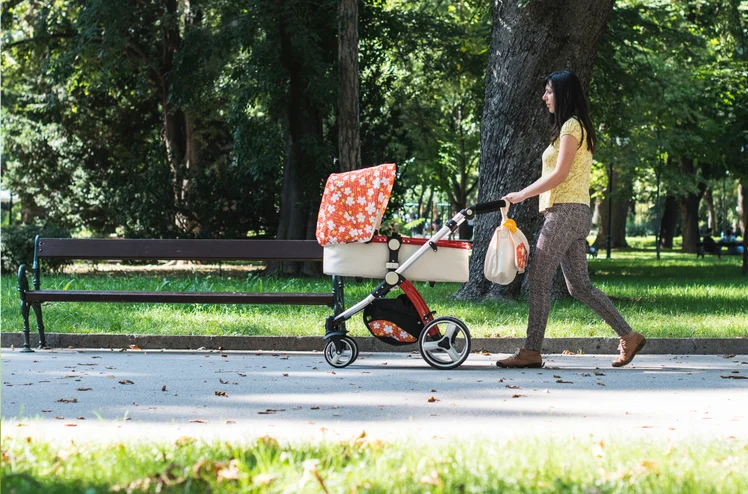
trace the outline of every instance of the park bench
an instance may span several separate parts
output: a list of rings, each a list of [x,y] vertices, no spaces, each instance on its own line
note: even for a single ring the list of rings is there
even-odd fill
[[[713,244],[714,250],[706,250],[703,242],[697,242],[697,258],[701,257],[704,258],[705,254],[709,254],[716,255],[720,260],[722,255],[722,248],[733,247],[743,245],[742,242],[722,242],[724,243],[716,242]]]
[[[29,289],[25,265],[19,266],[18,283],[24,328],[24,352],[32,351],[29,342],[29,318],[31,309],[35,312],[41,348],[46,346],[41,306],[42,302],[106,302],[141,303],[241,304],[325,305],[338,310],[342,307],[342,294],[335,279],[330,293],[184,292],[144,291],[41,290],[41,259],[70,260],[182,260],[205,261],[265,261],[270,262],[293,261],[323,261],[323,248],[314,240],[211,240],[193,239],[181,240],[159,239],[155,240],[137,239],[74,239],[42,238],[36,236],[33,266],[33,290]]]

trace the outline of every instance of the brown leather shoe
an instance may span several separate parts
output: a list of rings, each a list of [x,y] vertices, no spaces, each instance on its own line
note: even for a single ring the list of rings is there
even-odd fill
[[[540,352],[523,348],[521,348],[515,355],[506,359],[497,361],[496,366],[504,368],[539,368],[543,366],[542,358]]]
[[[631,362],[635,356],[646,344],[646,340],[644,336],[637,332],[633,332],[626,336],[621,338],[618,348],[620,352],[620,357],[612,363],[612,367],[619,367],[624,366]]]

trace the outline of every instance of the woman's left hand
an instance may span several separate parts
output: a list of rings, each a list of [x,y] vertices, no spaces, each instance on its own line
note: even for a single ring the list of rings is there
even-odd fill
[[[521,192],[512,192],[502,197],[501,199],[512,204],[523,202],[525,198]]]

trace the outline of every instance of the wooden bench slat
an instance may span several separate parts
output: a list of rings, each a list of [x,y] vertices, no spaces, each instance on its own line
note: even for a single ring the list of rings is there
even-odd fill
[[[290,261],[321,261],[323,257],[323,247],[318,244],[316,240],[222,240],[118,239],[71,239],[43,238],[39,241],[38,257],[49,259],[59,258],[63,259],[116,260],[225,260]]]
[[[307,293],[276,293],[264,292],[258,293],[236,292],[149,292],[127,291],[84,291],[62,290],[39,290],[25,292],[26,300],[30,302],[37,301],[77,301],[84,302],[183,303],[236,304],[275,304],[298,305],[323,305],[332,306],[334,302],[333,294]]]

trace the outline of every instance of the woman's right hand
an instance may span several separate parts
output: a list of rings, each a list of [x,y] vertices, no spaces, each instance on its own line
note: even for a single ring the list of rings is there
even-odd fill
[[[502,197],[501,199],[511,204],[514,204],[522,202],[526,199],[522,193],[520,192],[512,192]]]

